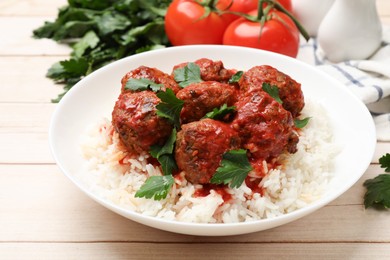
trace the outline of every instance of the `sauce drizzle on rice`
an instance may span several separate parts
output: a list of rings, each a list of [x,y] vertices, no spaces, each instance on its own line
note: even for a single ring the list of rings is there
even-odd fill
[[[204,177],[213,166],[207,162],[201,167],[196,163],[200,153],[208,153],[207,149],[199,150],[217,139],[211,133],[218,130],[204,131],[209,134],[202,141],[202,137],[186,140],[184,148],[176,143],[176,153],[190,153],[178,164],[180,169],[174,176],[174,183],[166,198],[159,201],[135,197],[136,193],[150,176],[163,176],[159,162],[142,147],[151,147],[150,138],[146,138],[148,144],[142,143],[141,135],[149,134],[134,131],[126,135],[126,141],[138,138],[136,143],[129,146],[123,140],[124,130],[129,131],[129,127],[119,127],[106,119],[91,127],[84,137],[81,147],[86,161],[84,168],[77,176],[96,194],[124,208],[146,215],[178,221],[206,223],[223,223],[242,222],[275,217],[301,208],[320,198],[325,191],[332,177],[333,159],[338,153],[338,149],[334,144],[330,121],[321,105],[307,100],[299,111],[294,108],[294,116],[280,105],[274,105],[274,100],[268,100],[268,94],[259,93],[259,89],[254,88],[255,80],[246,77],[244,72],[243,80],[256,102],[266,96],[265,108],[272,103],[271,112],[260,115],[266,117],[276,113],[276,118],[289,126],[294,117],[312,117],[307,126],[299,130],[290,126],[287,130],[279,125],[278,140],[285,139],[279,147],[263,142],[276,138],[269,133],[277,134],[274,129],[267,131],[267,125],[263,121],[253,122],[245,110],[236,110],[234,116],[230,116],[228,121],[220,122],[235,131],[234,122],[243,130],[239,135],[240,140],[232,143],[243,145],[247,150],[248,157],[253,169],[239,188],[232,188],[227,185],[210,184],[209,180],[205,181],[197,181]],[[224,69],[222,63],[202,59],[197,63],[206,64],[200,67],[204,75],[204,67],[215,66],[212,71],[223,71],[223,81],[230,70]],[[141,108],[146,111],[144,115],[136,115],[155,125],[160,125],[150,112],[155,109],[146,102],[142,102]],[[248,94],[241,94],[238,90],[241,86],[236,84],[237,102],[244,100],[251,102]],[[194,127],[186,133],[200,135],[196,122]],[[258,139],[251,130],[261,131],[263,139]],[[278,79],[273,73],[282,73],[272,70],[270,81]],[[285,99],[287,104],[296,104],[296,100]],[[291,86],[291,83],[280,83],[281,87]],[[125,118],[124,111],[120,111],[121,119]],[[299,142],[294,138],[299,131]],[[240,115],[247,119],[236,120]],[[291,80],[286,75],[283,80]],[[188,119],[188,110],[184,113]],[[188,173],[189,164],[192,172]],[[180,164],[185,163],[184,170]],[[280,113],[289,115],[282,117]],[[215,155],[211,157],[215,162]],[[198,173],[203,177],[198,178]],[[142,129],[148,126],[144,124]],[[194,174],[196,178],[190,176]]]

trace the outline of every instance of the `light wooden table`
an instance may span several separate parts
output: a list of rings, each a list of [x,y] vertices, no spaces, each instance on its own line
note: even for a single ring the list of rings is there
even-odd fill
[[[49,101],[62,90],[44,75],[51,64],[67,57],[69,49],[50,40],[35,40],[30,37],[32,30],[56,16],[58,7],[65,4],[66,0],[0,0],[0,259],[171,259],[238,259],[289,259],[293,258],[302,259],[335,259],[390,259],[390,211],[365,210],[362,204],[364,191],[362,183],[382,172],[378,164],[378,158],[386,152],[390,152],[390,143],[379,142],[372,162],[362,178],[347,192],[336,200],[313,214],[284,226],[261,232],[246,235],[226,237],[201,237],[180,235],[153,229],[128,220],[102,207],[83,194],[65,177],[56,165],[49,151],[48,138],[48,127],[51,116],[57,106]],[[390,24],[390,0],[378,0],[378,8],[384,23]]]

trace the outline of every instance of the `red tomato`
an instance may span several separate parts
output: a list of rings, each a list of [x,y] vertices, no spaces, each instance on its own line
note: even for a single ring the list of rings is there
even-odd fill
[[[236,12],[247,13],[257,8],[259,0],[231,0],[231,7],[228,9]]]
[[[272,9],[267,17],[267,19],[261,31],[261,22],[253,22],[244,18],[240,18],[230,24],[226,30],[223,39],[223,44],[228,45],[233,45],[251,47],[271,51],[293,57],[296,57],[299,49],[299,30],[291,19],[286,14]],[[257,16],[257,11],[254,10],[250,15]]]
[[[231,0],[231,5],[229,9],[229,11],[237,12],[242,13],[248,13],[258,8],[258,5],[259,1],[257,0]],[[278,1],[285,9],[291,13],[292,11],[292,5],[291,0],[278,0]],[[233,15],[233,20],[238,18],[241,17],[237,15]],[[264,6],[268,5],[265,2]]]
[[[224,32],[228,25],[230,24],[231,20],[228,15],[223,14],[221,15],[212,10],[207,17],[203,17],[206,9],[202,4],[206,1],[186,0],[174,0],[168,8],[165,18],[165,30],[168,38],[172,45],[206,44],[222,44],[222,40]],[[222,11],[227,9],[229,7],[231,0],[219,0],[216,4],[216,8]]]

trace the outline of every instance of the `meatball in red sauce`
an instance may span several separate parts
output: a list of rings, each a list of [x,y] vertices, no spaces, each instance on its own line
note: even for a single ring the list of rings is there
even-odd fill
[[[130,152],[139,153],[146,151],[149,151],[151,145],[158,144],[163,144],[168,136],[171,134],[172,128],[171,124],[166,119],[159,117],[156,113],[156,105],[160,103],[160,100],[154,92],[149,91],[133,92],[127,92],[123,93],[119,96],[112,113],[112,123],[122,142]]]
[[[194,63],[198,65],[200,69],[201,75],[202,80],[207,81],[211,81],[228,82],[229,80],[237,71],[233,69],[226,69],[221,61],[214,61],[209,59],[203,58],[195,61]],[[187,61],[186,63],[182,63],[175,66],[174,65],[173,71],[178,68],[182,68],[189,64],[188,63]]]
[[[283,106],[286,110],[290,111],[294,118],[298,116],[304,106],[304,98],[303,93],[301,89],[301,85],[289,76],[278,70],[270,66],[266,65],[256,66],[250,69],[244,73],[239,82],[240,88],[243,93],[250,92],[257,89],[261,89],[263,83],[268,83],[277,86],[279,90],[279,96],[283,102]]]
[[[178,92],[176,96],[180,99],[184,101],[184,105],[180,116],[182,123],[187,123],[198,120],[214,109],[226,104],[231,107],[236,100],[236,92],[235,88],[231,85],[214,81],[206,81],[198,83],[194,83],[182,89]]]
[[[168,88],[172,89],[175,94],[179,91],[180,87],[176,82],[171,75],[165,73],[155,68],[151,68],[146,66],[141,66],[129,72],[124,75],[121,80],[122,88],[122,92],[128,91],[132,91],[130,90],[126,90],[125,87],[128,80],[132,78],[137,79],[148,79],[158,84],[163,84],[164,86],[161,91],[165,91],[167,87]]]
[[[237,111],[236,115],[232,122],[232,128],[239,132],[242,142],[243,147],[249,151],[251,157],[265,160],[274,158],[280,155],[284,150],[295,152],[298,138],[294,130],[294,123],[291,113],[283,108],[282,105],[265,92],[259,89],[243,95],[235,104]]]
[[[190,182],[196,184],[207,184],[215,173],[220,164],[223,154],[229,150],[238,149],[240,146],[240,139],[238,133],[225,123],[211,119],[202,119],[204,120],[196,121],[182,125],[182,129],[177,134],[175,153],[176,162],[180,170],[185,171],[185,178]]]
[[[129,72],[122,78],[122,91],[115,105],[112,115],[112,123],[121,140],[129,152],[136,154],[150,151],[152,145],[163,145],[172,132],[173,127],[176,127],[177,133],[173,155],[180,172],[184,173],[186,180],[194,184],[208,184],[222,161],[223,154],[231,150],[242,149],[247,150],[248,158],[256,174],[261,177],[266,173],[264,163],[270,168],[277,162],[276,158],[284,152],[296,153],[299,137],[293,119],[299,115],[304,106],[304,99],[300,84],[287,75],[268,65],[254,67],[244,72],[238,83],[228,83],[237,70],[224,68],[223,62],[204,58],[194,61],[200,68],[202,82],[193,83],[182,89],[172,76],[154,68],[143,66]],[[164,116],[158,116],[156,106],[162,102],[155,93],[149,90],[135,91],[125,89],[126,84],[130,78],[139,79],[148,79],[158,84],[163,84],[161,91],[172,89],[178,99],[184,101],[181,111],[175,110],[175,121],[180,114],[180,126],[174,126]],[[209,112],[224,105],[235,107],[235,112],[229,112],[229,121],[224,117],[225,122],[203,117]],[[283,103],[279,103],[262,89],[264,83],[275,85],[279,90],[279,95]],[[186,66],[188,62],[174,66],[173,70]],[[254,187],[259,185],[255,183]]]

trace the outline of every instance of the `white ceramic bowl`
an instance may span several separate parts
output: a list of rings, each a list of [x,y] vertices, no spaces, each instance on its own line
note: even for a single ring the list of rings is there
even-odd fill
[[[216,236],[242,234],[264,230],[285,224],[307,215],[322,207],[338,197],[351,187],[362,175],[370,164],[376,143],[375,130],[371,116],[363,103],[359,100],[345,87],[331,77],[311,66],[288,57],[269,52],[242,47],[197,45],[193,46],[174,47],[147,52],[119,60],[92,73],[75,85],[64,97],[59,104],[52,118],[49,133],[49,137],[52,153],[58,165],[69,179],[85,193],[94,200],[111,210],[134,221],[163,230],[184,234]],[[78,171],[83,162],[83,158],[80,152],[79,142],[80,136],[86,130],[89,125],[94,124],[104,116],[109,117],[120,91],[120,80],[125,73],[141,65],[152,66],[169,73],[174,65],[188,61],[193,61],[200,58],[206,58],[223,61],[225,67],[245,70],[257,65],[268,64],[286,73],[302,84],[302,89],[306,98],[322,103],[329,115],[334,126],[335,140],[343,149],[336,159],[335,176],[330,188],[321,199],[301,209],[278,217],[250,222],[231,224],[197,224],[163,220],[153,217],[148,217],[122,208],[91,193],[74,175]]]

